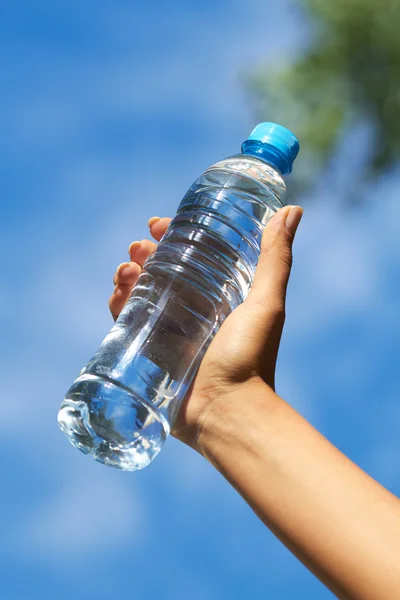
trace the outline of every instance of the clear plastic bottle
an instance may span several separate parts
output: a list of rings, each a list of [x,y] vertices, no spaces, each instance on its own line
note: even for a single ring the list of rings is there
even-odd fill
[[[159,452],[170,430],[183,399],[194,377],[207,348],[224,320],[245,298],[251,286],[259,256],[263,229],[273,214],[286,203],[286,188],[282,176],[291,172],[292,164],[299,150],[298,141],[290,131],[274,123],[261,123],[243,144],[241,153],[213,165],[202,174],[187,192],[155,253],[149,257],[127,303],[114,326],[104,340],[94,356],[83,369],[68,391],[58,414],[59,426],[75,446],[104,464],[127,470],[136,470],[147,466]]]

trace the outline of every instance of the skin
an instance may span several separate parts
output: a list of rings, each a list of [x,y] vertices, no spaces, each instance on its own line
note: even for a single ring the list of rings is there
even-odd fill
[[[247,298],[226,320],[210,345],[173,429],[173,435],[200,453],[218,469],[280,540],[339,598],[363,600],[398,600],[400,596],[400,501],[346,457],[276,394],[274,378],[276,361],[285,315],[285,297],[292,261],[292,243],[303,212],[300,207],[284,207],[274,216],[266,227],[262,242],[262,249],[253,285]],[[130,261],[119,266],[114,276],[115,289],[108,304],[115,320],[128,298],[146,259],[157,248],[156,243],[146,239],[129,246]],[[160,240],[172,219],[153,217],[148,223],[153,240]]]

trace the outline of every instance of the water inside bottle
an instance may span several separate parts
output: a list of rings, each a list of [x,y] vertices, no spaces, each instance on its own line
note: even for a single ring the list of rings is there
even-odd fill
[[[272,167],[255,158],[238,155],[215,165],[203,174],[189,189],[157,250],[146,262],[139,280],[115,325],[67,393],[59,414],[60,426],[73,444],[102,463],[128,470],[135,470],[147,466],[161,449],[204,354],[225,318],[244,300],[251,286],[260,251],[262,232],[269,219],[285,202],[285,187],[282,179]]]

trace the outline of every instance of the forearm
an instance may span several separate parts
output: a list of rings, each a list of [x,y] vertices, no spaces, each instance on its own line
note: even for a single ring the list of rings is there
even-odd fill
[[[372,600],[388,600],[400,598],[400,501],[360,469],[331,444],[294,410],[260,381],[242,386],[231,396],[229,410],[220,402],[205,422],[201,435],[201,446],[204,455],[238,491],[263,521],[299,559],[341,598]]]

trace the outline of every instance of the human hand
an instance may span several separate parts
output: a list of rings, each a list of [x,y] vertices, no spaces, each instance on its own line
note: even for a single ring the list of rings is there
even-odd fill
[[[202,452],[201,433],[205,425],[218,410],[227,411],[234,407],[235,401],[251,395],[255,385],[261,382],[275,390],[275,367],[285,316],[285,305],[286,291],[292,263],[292,245],[295,233],[303,212],[301,208],[288,206],[278,211],[266,226],[262,241],[261,253],[252,287],[245,301],[227,317],[206,352],[197,374],[180,410],[172,431],[173,435],[196,450]],[[145,239],[140,242],[133,242],[129,248],[130,262],[120,264],[114,276],[115,289],[109,301],[109,307],[115,320],[129,297],[145,261],[157,248],[156,242]],[[160,241],[172,219],[155,217],[149,220],[150,233],[155,240]]]

